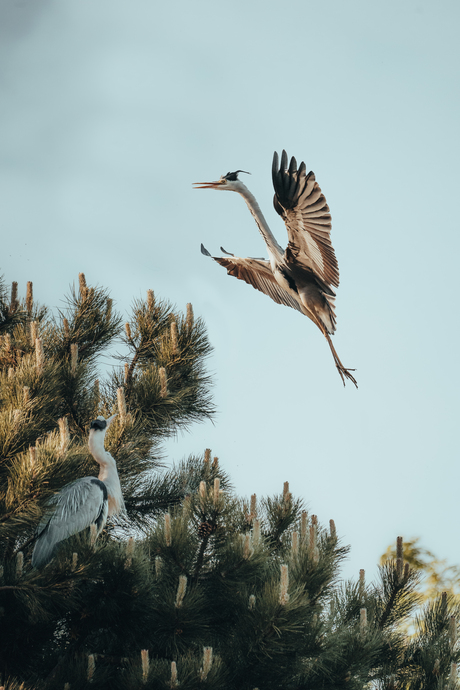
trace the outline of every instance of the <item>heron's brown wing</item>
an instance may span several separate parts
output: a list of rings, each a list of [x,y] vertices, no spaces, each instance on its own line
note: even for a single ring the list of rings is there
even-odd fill
[[[331,217],[326,200],[316,180],[313,172],[307,173],[303,161],[297,170],[296,158],[292,157],[289,166],[286,152],[283,149],[280,166],[278,162],[278,155],[275,151],[273,160],[272,175],[275,192],[274,201],[275,210],[280,214],[285,222],[289,240],[285,254],[286,262],[310,268],[324,283],[338,287],[339,282],[339,272],[336,256],[330,240],[331,224]]]
[[[242,258],[231,255],[223,257],[210,257],[226,269],[228,274],[246,282],[251,285],[256,289],[269,296],[274,301],[279,304],[285,305],[301,311],[300,306],[294,298],[278,284],[272,274],[269,261],[250,258]],[[202,245],[202,253],[208,256],[212,256],[207,251]]]

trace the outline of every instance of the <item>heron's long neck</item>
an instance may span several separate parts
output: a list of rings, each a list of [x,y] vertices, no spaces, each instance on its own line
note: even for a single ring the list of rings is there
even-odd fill
[[[269,227],[255,198],[249,190],[242,184],[243,189],[238,191],[244,199],[258,227],[261,234],[264,239],[271,258],[278,260],[280,259],[283,253],[283,249],[279,245]]]
[[[100,469],[98,479],[106,484],[108,495],[109,515],[120,512],[124,507],[124,503],[122,495],[121,487],[117,470],[116,463],[112,456],[106,451],[104,451],[104,458],[99,457],[95,458],[100,465]]]
[[[113,458],[107,451],[104,451],[104,455],[95,456],[96,461],[99,463],[100,469],[98,479],[106,484],[110,493],[111,488],[120,486],[115,460]]]
[[[91,431],[89,438],[89,450],[100,467],[98,479],[106,484],[108,495],[109,511],[109,515],[120,512],[124,507],[124,505],[118,473],[115,460],[111,455],[104,447],[104,438],[100,433]]]

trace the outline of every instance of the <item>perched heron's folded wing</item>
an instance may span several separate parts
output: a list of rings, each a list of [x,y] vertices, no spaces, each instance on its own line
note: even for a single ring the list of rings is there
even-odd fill
[[[228,274],[246,282],[251,285],[256,289],[269,296],[274,301],[279,304],[285,305],[301,311],[301,308],[296,300],[276,282],[271,270],[269,261],[251,258],[242,258],[229,254],[224,257],[211,257],[211,254],[202,246],[202,253],[212,258],[218,263],[227,269]]]
[[[107,489],[104,483],[94,477],[85,477],[67,485],[55,496],[50,500],[50,510],[46,513],[37,530],[37,538],[32,557],[32,565],[39,568],[45,566],[53,556],[56,546],[64,539],[85,529],[95,522],[99,533],[107,520],[108,502]]]
[[[275,151],[273,162],[272,175],[275,192],[274,199],[274,206],[285,222],[289,240],[285,254],[286,262],[310,268],[325,284],[337,287],[339,283],[339,273],[337,260],[330,240],[331,224],[331,215],[325,198],[316,180],[313,172],[306,174],[305,163],[301,163],[298,169],[296,160],[293,156],[287,167],[287,153],[283,151],[280,165],[278,161],[278,155]]]

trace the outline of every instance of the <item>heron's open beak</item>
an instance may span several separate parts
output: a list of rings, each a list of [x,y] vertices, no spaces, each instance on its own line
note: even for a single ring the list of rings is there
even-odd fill
[[[114,420],[118,415],[118,413],[116,413],[106,419],[107,424],[107,428],[109,427]]]
[[[205,182],[193,183],[194,188],[197,189],[218,189],[220,185],[221,186],[227,183],[226,182],[225,180],[217,180],[219,181],[211,182]]]

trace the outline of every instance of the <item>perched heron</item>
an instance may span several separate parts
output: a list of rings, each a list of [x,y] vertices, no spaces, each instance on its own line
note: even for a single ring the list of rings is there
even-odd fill
[[[351,371],[343,366],[330,338],[336,329],[335,302],[335,293],[332,288],[339,286],[339,272],[335,253],[330,241],[331,218],[326,200],[312,172],[307,173],[304,161],[298,168],[296,160],[293,156],[288,167],[288,154],[283,149],[280,166],[277,152],[273,156],[272,176],[275,193],[274,198],[274,208],[285,222],[288,235],[288,244],[285,252],[277,242],[266,221],[254,196],[238,178],[242,170],[228,173],[215,182],[195,183],[195,188],[235,191],[243,197],[268,248],[269,260],[237,257],[221,248],[225,256],[212,258],[227,269],[227,273],[246,282],[270,297],[277,303],[292,307],[307,316],[316,324],[327,340],[344,385],[347,377],[357,388],[357,383]],[[211,255],[201,244],[201,252],[207,256]]]
[[[118,414],[114,414],[106,420],[102,415],[91,423],[88,443],[90,452],[100,467],[98,478],[92,477],[84,477],[67,485],[49,501],[49,509],[37,530],[37,539],[32,556],[32,566],[38,568],[45,566],[53,557],[59,542],[95,524],[97,537],[104,527],[108,516],[119,513],[125,508],[115,460],[105,449],[104,441],[107,430]]]

